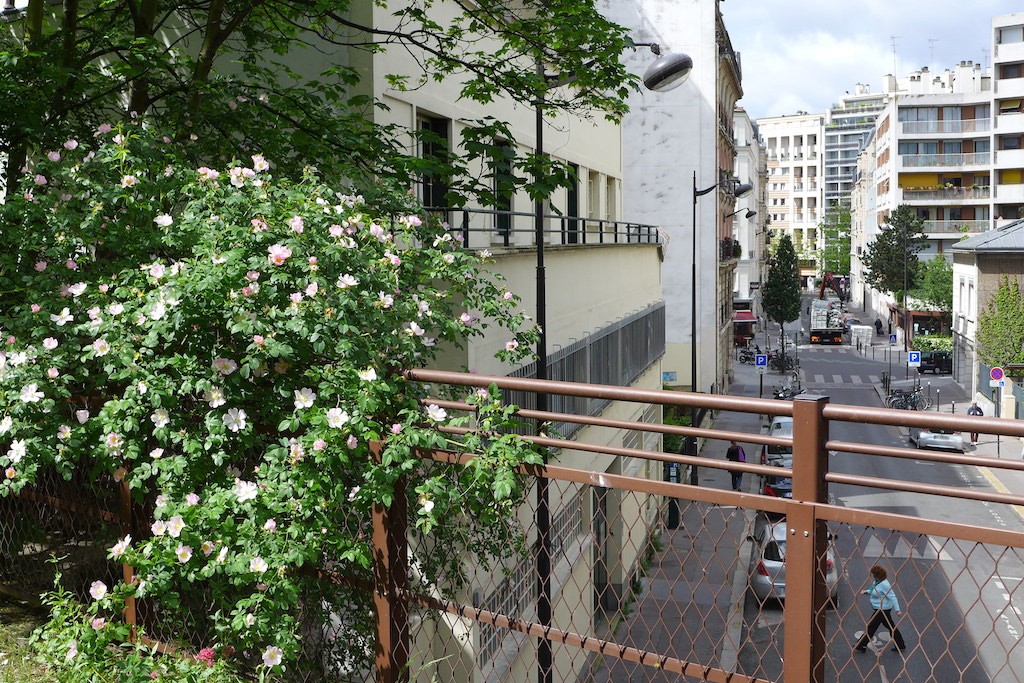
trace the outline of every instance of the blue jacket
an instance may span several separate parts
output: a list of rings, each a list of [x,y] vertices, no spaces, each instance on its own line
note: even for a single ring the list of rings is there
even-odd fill
[[[901,611],[898,600],[890,582],[887,579],[880,582],[875,582],[869,587],[867,591],[872,608],[876,609]]]

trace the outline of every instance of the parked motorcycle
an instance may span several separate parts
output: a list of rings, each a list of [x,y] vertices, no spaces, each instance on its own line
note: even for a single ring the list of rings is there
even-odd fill
[[[747,348],[744,348],[740,350],[738,359],[740,363],[747,364],[754,364],[755,360],[755,353],[751,350]]]

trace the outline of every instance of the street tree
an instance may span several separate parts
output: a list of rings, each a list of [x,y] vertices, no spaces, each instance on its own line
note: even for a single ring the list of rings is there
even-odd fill
[[[997,290],[979,314],[978,321],[977,337],[979,356],[983,362],[990,366],[1001,366],[1024,363],[1024,301],[1018,280],[1004,276]]]
[[[953,276],[952,265],[943,256],[938,256],[920,264],[918,283],[917,287],[911,290],[911,295],[932,309],[949,314],[952,310],[952,298]]]
[[[823,276],[826,272],[849,274],[850,270],[851,246],[851,214],[849,208],[840,205],[828,207],[823,222],[818,226],[823,238],[823,248],[820,254],[820,261],[819,274]]]
[[[917,254],[925,248],[927,242],[922,232],[923,221],[908,205],[902,205],[890,214],[887,224],[880,230],[875,239],[865,250],[862,260],[866,268],[865,279],[871,286],[880,291],[893,294],[898,300],[905,293],[914,288],[919,279],[919,260]]]
[[[788,234],[782,234],[774,253],[769,260],[767,278],[762,288],[762,304],[766,317],[782,325],[799,317],[801,302],[800,281],[797,260],[792,241]]]

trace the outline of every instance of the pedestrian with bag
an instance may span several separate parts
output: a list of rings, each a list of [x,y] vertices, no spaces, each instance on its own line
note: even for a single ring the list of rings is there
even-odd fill
[[[736,441],[730,441],[730,446],[727,450],[726,456],[728,461],[737,462],[746,462],[745,453],[742,447],[738,445]],[[730,470],[732,481],[732,490],[739,491],[742,484],[743,471]]]
[[[973,401],[967,411],[967,415],[972,416],[984,416],[983,410],[978,405],[976,401]],[[971,445],[977,445],[979,433],[972,431],[970,434],[970,439]]]
[[[893,651],[903,651],[906,647],[903,637],[893,620],[892,611],[898,616],[902,615],[898,599],[884,568],[878,565],[873,565],[870,569],[872,580],[872,585],[861,593],[868,596],[872,607],[874,611],[867,624],[866,629],[857,642],[855,648],[856,652],[865,652],[868,644],[873,639],[878,628],[884,624],[891,635],[891,639],[894,644]]]

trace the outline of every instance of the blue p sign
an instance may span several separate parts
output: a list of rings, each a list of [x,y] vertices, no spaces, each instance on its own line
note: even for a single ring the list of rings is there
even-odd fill
[[[755,354],[755,366],[760,367],[767,367],[768,363],[768,358],[767,354]]]

